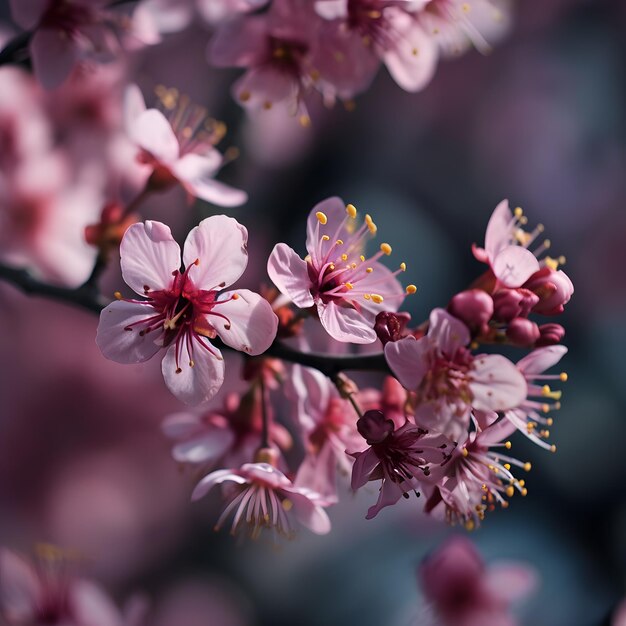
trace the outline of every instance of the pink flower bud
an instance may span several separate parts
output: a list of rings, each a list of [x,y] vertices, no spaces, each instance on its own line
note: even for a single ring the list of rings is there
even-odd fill
[[[395,342],[407,336],[406,327],[411,318],[410,314],[403,312],[380,312],[376,317],[374,329],[379,339],[384,345],[389,342]]]
[[[494,320],[505,322],[509,322],[515,318],[520,317],[525,318],[539,301],[539,297],[531,291],[523,288],[513,289],[509,289],[503,288],[493,295],[494,307]]]
[[[358,431],[366,440],[369,445],[380,443],[386,439],[394,430],[395,426],[393,421],[385,418],[384,414],[380,411],[376,410],[370,410],[365,412],[363,416],[357,420],[357,427]]]
[[[564,305],[569,301],[574,291],[573,284],[567,275],[561,270],[556,271],[548,267],[543,267],[542,269],[531,276],[524,286],[535,293],[539,299],[538,303],[533,307],[533,312],[539,313],[545,315],[554,315],[562,313],[564,309]]]
[[[471,289],[456,294],[451,300],[448,306],[448,311],[455,317],[462,321],[473,331],[477,331],[485,329],[493,314],[494,308],[494,303],[492,297],[486,292],[480,289]]]
[[[518,346],[527,347],[533,345],[540,337],[540,331],[537,324],[525,318],[518,317],[512,320],[509,324],[506,333],[506,335],[510,342]]]
[[[559,324],[553,323],[550,323],[539,326],[540,336],[536,343],[536,347],[552,345],[560,343],[565,335],[565,329]]]

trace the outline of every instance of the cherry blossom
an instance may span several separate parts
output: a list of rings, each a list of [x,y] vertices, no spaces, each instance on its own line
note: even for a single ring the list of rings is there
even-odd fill
[[[246,289],[222,292],[223,288],[233,284],[242,274],[247,264],[247,230],[233,218],[219,215],[207,218],[189,232],[183,250],[181,271],[181,251],[166,225],[156,221],[134,224],[125,232],[120,249],[122,274],[126,282],[143,300],[121,299],[109,305],[102,311],[98,328],[97,343],[105,357],[121,363],[138,363],[148,360],[162,350],[166,351],[162,364],[162,370],[166,385],[177,398],[188,404],[199,404],[212,398],[221,387],[224,377],[224,363],[220,350],[208,341],[218,336],[226,345],[249,354],[260,354],[270,346],[276,334],[278,321],[268,302],[257,294]]]

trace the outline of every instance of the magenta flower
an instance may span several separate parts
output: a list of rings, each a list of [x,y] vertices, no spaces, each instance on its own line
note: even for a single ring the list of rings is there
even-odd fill
[[[369,410],[357,422],[358,431],[366,440],[370,447],[365,451],[353,453],[355,460],[352,473],[352,488],[356,490],[370,481],[382,480],[378,502],[367,511],[366,519],[373,519],[382,508],[395,504],[401,497],[418,490],[422,480],[430,475],[432,467],[441,467],[448,462],[455,445],[443,435],[431,433],[407,421],[404,425],[396,429],[393,421],[386,418],[381,411]]]
[[[526,381],[514,364],[501,355],[474,355],[466,348],[470,342],[470,332],[463,323],[442,309],[435,309],[431,312],[427,335],[417,340],[412,335],[396,342],[386,343],[385,355],[390,368],[405,388],[416,391],[418,402],[415,415],[416,423],[458,440],[468,428],[472,409],[483,411],[501,411],[517,407],[526,397]]]
[[[247,230],[234,219],[221,215],[207,218],[189,232],[181,259],[185,267],[182,271],[180,249],[167,226],[159,222],[149,221],[132,225],[125,233],[120,248],[122,274],[127,284],[146,300],[119,300],[107,306],[101,313],[96,341],[105,357],[121,363],[138,363],[148,360],[161,350],[166,351],[162,364],[162,370],[166,385],[177,398],[188,404],[199,404],[210,399],[221,387],[224,377],[224,363],[220,351],[208,341],[217,336],[229,347],[254,355],[261,354],[270,346],[276,334],[278,321],[268,302],[259,295],[245,289],[221,292],[223,288],[233,284],[242,274],[247,264]]]
[[[147,108],[140,90],[135,84],[127,89],[125,101],[125,124],[127,134],[140,150],[138,160],[151,168],[149,183],[154,189],[164,189],[178,183],[191,195],[220,206],[231,207],[241,205],[247,201],[247,194],[217,181],[213,178],[224,163],[224,158],[212,144],[222,136],[221,127],[216,123],[213,128],[204,108],[189,103],[188,98],[179,95],[176,89],[158,88],[162,110]]]
[[[60,550],[52,546],[45,545],[39,547],[40,559],[33,565],[28,560],[4,548],[0,549],[0,614],[12,626],[26,626],[50,624],[56,624],[64,626],[124,626],[125,620],[111,600],[98,586],[87,580],[71,577],[65,555]]]
[[[397,84],[408,92],[415,92],[421,90],[429,83],[435,72],[438,57],[437,46],[432,38],[424,29],[418,20],[414,11],[416,3],[412,0],[316,0],[315,7],[320,16],[337,22],[340,26],[337,30],[335,37],[354,40],[357,44],[360,56],[365,58],[361,65],[367,65],[367,57],[377,57],[382,61]]]
[[[363,253],[365,240],[376,233],[376,226],[368,214],[361,228],[355,228],[356,209],[351,205],[345,206],[340,198],[332,197],[316,205],[309,215],[307,226],[307,257],[303,259],[288,245],[280,243],[275,246],[268,261],[268,273],[274,284],[301,309],[315,306],[321,323],[328,333],[336,340],[361,344],[374,342],[377,338],[374,326],[376,315],[383,311],[395,311],[403,301],[405,293],[395,276],[406,269],[404,262],[396,272],[392,272],[377,260],[391,253],[391,246],[384,242],[377,253],[367,259]],[[416,287],[409,285],[406,292],[414,293]]]
[[[319,497],[313,492],[296,486],[279,470],[267,463],[250,463],[244,465],[238,470],[218,470],[204,477],[193,491],[192,500],[198,500],[208,493],[215,485],[232,482],[232,489],[228,494],[229,502],[217,522],[216,531],[220,528],[228,517],[234,512],[234,516],[231,531],[234,535],[246,526],[252,538],[258,538],[263,528],[270,528],[280,535],[292,537],[294,532],[293,518],[316,534],[327,534],[330,530],[330,519],[319,503]]]
[[[503,562],[486,567],[472,543],[464,537],[454,536],[435,552],[428,556],[419,567],[418,576],[426,599],[431,605],[443,626],[515,626],[516,622],[510,612],[511,604],[529,595],[537,584],[537,577],[534,571],[524,564]]]
[[[148,14],[140,7],[135,10],[131,19],[110,9],[108,0],[11,0],[12,15],[17,24],[27,30],[36,29],[29,45],[35,74],[42,85],[49,90],[56,87],[64,81],[76,64],[85,61],[109,61],[116,57],[125,38],[132,44],[153,44],[159,41],[158,33]]]

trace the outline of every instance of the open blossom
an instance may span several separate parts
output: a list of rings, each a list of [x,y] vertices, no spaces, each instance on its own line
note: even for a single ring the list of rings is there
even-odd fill
[[[531,568],[521,563],[502,562],[486,566],[473,545],[466,537],[454,536],[436,551],[426,557],[418,569],[418,577],[426,599],[441,622],[442,626],[514,626],[518,623],[513,617],[510,610],[513,603],[528,596],[537,584],[537,576]]]
[[[396,83],[406,91],[415,92],[424,88],[434,75],[438,56],[436,43],[419,22],[414,10],[416,3],[412,0],[317,0],[314,5],[319,15],[338,24],[335,37],[353,40],[358,46],[359,55],[366,58],[362,65],[367,64],[367,57],[375,56],[384,63]],[[370,66],[374,71],[378,68],[370,62]]]
[[[234,534],[246,527],[253,539],[257,538],[264,528],[271,528],[280,535],[291,537],[294,532],[294,519],[316,534],[327,534],[330,530],[330,521],[327,514],[319,503],[319,496],[309,490],[297,487],[280,471],[268,463],[247,463],[237,470],[218,470],[204,477],[197,485],[192,495],[192,500],[198,500],[208,493],[214,486],[229,483],[228,503],[217,522],[216,529],[220,528],[229,516],[234,513],[231,531]]]
[[[222,289],[234,283],[242,274],[247,264],[247,230],[234,219],[221,215],[207,218],[189,232],[183,250],[181,271],[181,251],[166,225],[156,221],[134,224],[125,232],[120,249],[122,274],[127,284],[145,300],[119,300],[107,306],[101,313],[96,342],[106,358],[122,363],[136,363],[146,361],[162,350],[166,351],[162,364],[163,377],[170,391],[186,404],[197,404],[209,400],[221,387],[224,377],[224,362],[220,352],[209,340],[218,336],[226,345],[249,354],[260,354],[270,346],[276,334],[278,321],[268,302],[259,295],[245,289],[223,292]]]
[[[358,431],[366,440],[370,447],[365,451],[352,453],[355,458],[352,474],[352,488],[356,490],[370,481],[382,480],[377,504],[369,508],[366,519],[373,519],[382,508],[395,504],[400,498],[418,490],[424,478],[430,475],[432,466],[440,467],[448,463],[455,445],[443,435],[432,434],[408,421],[398,429],[391,419],[387,419],[381,411],[369,410],[357,422]]]
[[[128,623],[109,597],[96,585],[90,581],[70,576],[66,555],[54,546],[43,545],[38,547],[39,559],[33,563],[13,552],[4,548],[0,548],[0,615],[12,626],[29,626],[51,624],[62,626],[122,626]]]
[[[197,7],[202,16],[210,23],[219,23],[233,18],[242,13],[254,11],[268,4],[269,0],[196,0]]]
[[[503,447],[506,451],[511,448],[511,442],[505,440],[510,434],[509,424],[501,421],[490,425],[483,430],[470,433],[465,442],[454,451],[450,460],[444,467],[444,476],[438,474],[432,482],[433,488],[426,486],[427,499],[425,511],[444,519],[452,525],[459,523],[471,531],[484,519],[485,513],[494,510],[497,503],[504,508],[508,507],[507,497],[512,497],[516,490],[524,496],[526,495],[525,481],[516,479],[510,468],[514,465],[530,472],[531,466],[530,462],[523,462],[500,451]]]
[[[321,324],[331,336],[338,341],[362,344],[374,342],[377,337],[374,327],[376,315],[382,311],[393,311],[402,303],[405,293],[395,276],[407,268],[403,262],[398,270],[394,273],[377,261],[383,256],[391,254],[391,246],[386,243],[381,244],[379,251],[368,259],[363,253],[366,239],[376,233],[377,229],[370,216],[366,215],[364,225],[356,227],[356,209],[351,205],[345,205],[340,198],[334,197],[317,204],[310,213],[307,224],[307,257],[303,259],[288,245],[280,243],[275,246],[268,261],[268,272],[275,285],[300,308],[316,307]],[[409,285],[406,293],[415,293],[415,286]]]
[[[417,393],[416,423],[427,428],[432,428],[458,440],[469,425],[471,410],[492,411],[501,411],[517,407],[526,397],[527,390],[526,381],[515,365],[503,356],[490,354],[474,355],[469,351],[470,333],[464,324],[441,308],[431,312],[427,335],[417,340],[411,336],[385,345],[385,355],[390,368],[404,387]]]
[[[35,74],[44,87],[51,89],[61,84],[67,77],[76,64],[86,61],[106,62],[114,59],[124,43],[134,48],[139,44],[153,44],[159,42],[159,36],[148,14],[139,6],[130,17],[111,9],[109,0],[11,0],[12,15],[18,25],[27,30],[36,29],[29,46]]]
[[[191,195],[220,206],[231,207],[241,205],[247,201],[247,193],[214,180],[215,176],[224,163],[224,157],[213,145],[222,138],[224,131],[223,125],[207,118],[206,110],[191,103],[187,97],[179,95],[176,89],[157,88],[161,109],[147,108],[140,90],[135,84],[127,89],[124,108],[126,132],[140,150],[138,160],[150,168],[149,185],[154,189],[166,189],[178,183]]]

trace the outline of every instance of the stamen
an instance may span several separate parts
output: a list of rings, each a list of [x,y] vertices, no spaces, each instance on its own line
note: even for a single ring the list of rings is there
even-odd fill
[[[381,252],[388,256],[391,254],[392,250],[391,246],[387,243],[382,243],[380,247]]]
[[[315,215],[320,224],[325,225],[327,224],[328,219],[326,215],[322,212],[318,210]]]
[[[411,284],[406,287],[406,294],[409,295],[415,294],[417,290],[417,287],[413,284]]]
[[[346,207],[346,211],[349,216],[353,219],[357,217],[357,212],[356,207],[352,204],[348,204]]]
[[[381,304],[383,301],[384,300],[382,296],[378,294],[370,294],[371,299],[374,303],[379,304]]]

